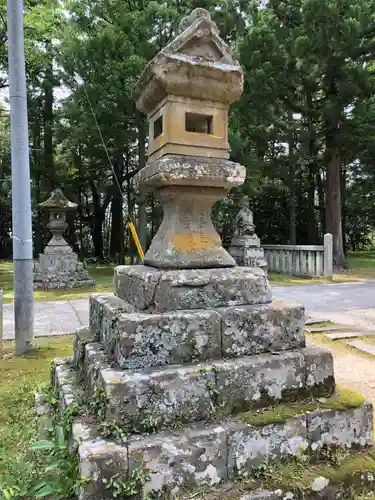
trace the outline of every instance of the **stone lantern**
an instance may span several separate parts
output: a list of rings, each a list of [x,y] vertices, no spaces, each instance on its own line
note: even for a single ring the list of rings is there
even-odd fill
[[[85,286],[90,286],[96,284],[90,278],[82,263],[78,261],[78,258],[66,241],[63,235],[67,227],[66,218],[67,213],[77,209],[77,205],[66,198],[60,189],[56,189],[47,200],[39,205],[43,211],[49,211],[49,221],[47,228],[52,232],[52,237],[45,249],[43,254],[40,255],[39,262],[35,262],[34,273],[34,287],[38,289],[71,288]]]
[[[164,219],[145,257],[145,265],[161,268],[215,268],[235,266],[235,261],[222,247],[220,238],[212,224],[210,213],[213,204],[225,195],[227,190],[244,182],[246,173],[245,168],[228,160],[228,109],[230,104],[241,96],[243,89],[243,72],[238,62],[234,60],[226,44],[222,41],[209,13],[203,9],[197,9],[181,21],[178,36],[150,62],[141,76],[135,90],[136,107],[148,116],[149,126],[149,140],[148,165],[137,175],[137,180],[141,188],[156,190],[163,207]]]
[[[261,268],[235,266],[234,260],[223,248],[210,219],[210,208],[230,187],[243,184],[246,168],[229,161],[226,131],[228,104],[242,93],[242,72],[221,40],[208,12],[197,8],[180,24],[180,33],[147,67],[135,92],[138,108],[148,113],[151,132],[149,162],[137,177],[139,185],[155,190],[163,203],[164,219],[145,257],[145,265],[119,266],[115,269],[115,294],[90,296],[89,328],[77,331],[74,346],[74,357],[56,361],[53,367],[53,384],[59,395],[61,416],[70,414],[72,450],[76,453],[82,480],[79,493],[80,500],[111,500],[114,492],[107,487],[117,481],[127,485],[129,478],[140,477],[132,498],[204,498],[209,491],[212,498],[239,498],[238,484],[254,490],[241,498],[289,498],[290,484],[275,484],[276,491],[260,491],[256,480],[260,469],[294,464],[301,454],[308,459],[307,465],[340,449],[361,449],[373,444],[372,405],[346,406],[339,393],[335,396],[336,406],[329,406],[335,384],[332,353],[318,346],[306,345],[304,307],[297,304],[274,301],[267,277]],[[237,218],[237,238],[254,235],[252,215],[245,198],[242,212]],[[79,407],[81,401],[97,401],[72,418],[69,408]],[[266,416],[279,412],[285,416],[276,422]],[[323,495],[342,487],[331,483]],[[309,498],[316,498],[314,485]],[[115,432],[108,432],[110,422]],[[344,404],[337,410],[337,401]]]

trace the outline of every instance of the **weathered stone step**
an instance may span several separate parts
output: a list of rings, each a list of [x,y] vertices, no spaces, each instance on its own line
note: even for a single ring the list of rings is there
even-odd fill
[[[100,296],[91,296],[90,301],[90,328],[96,340],[101,341],[109,352],[113,352],[117,361],[122,368],[134,369],[161,366],[171,364],[187,364],[226,357],[249,356],[269,352],[276,352],[305,347],[304,322],[304,308],[296,304],[277,301],[268,304],[249,306],[236,306],[216,309],[177,311],[159,314],[134,313],[131,305],[111,294]]]
[[[125,370],[113,367],[110,357],[100,343],[89,343],[84,346],[84,356],[76,354],[89,394],[94,398],[97,391],[103,391],[102,412],[101,418],[122,424],[126,423],[141,430],[148,428],[158,428],[178,422],[188,422],[211,419],[218,414],[228,415],[253,407],[262,407],[285,399],[290,400],[312,394],[326,395],[331,393],[334,387],[333,364],[332,355],[328,350],[314,346],[294,351],[282,352],[276,355],[262,355],[215,361],[193,365],[172,365],[162,368],[142,370]]]
[[[370,344],[364,341],[359,340],[357,341],[348,342],[348,344],[347,345],[360,351],[360,352],[375,356],[375,346],[374,344]]]
[[[134,471],[144,474],[143,494],[154,492],[171,493],[171,498],[178,498],[180,493],[193,489],[217,486],[220,482],[233,481],[265,463],[296,458],[303,454],[316,458],[328,446],[360,449],[373,445],[372,405],[363,403],[363,399],[344,390],[342,396],[338,394],[326,399],[320,398],[309,403],[296,403],[292,405],[282,405],[259,411],[252,411],[239,414],[234,418],[226,419],[218,424],[198,423],[150,435],[135,435],[125,436],[117,434],[118,428],[113,428],[113,439],[109,438],[109,426],[104,439],[95,420],[80,416],[75,417],[72,426],[72,449],[77,450],[81,476],[88,481],[81,486],[79,500],[106,500],[112,498],[112,493],[105,482],[117,474],[124,480]],[[78,384],[79,372],[72,370],[71,358],[54,365],[55,383],[59,389],[62,414],[70,404],[79,402]],[[59,384],[58,379],[65,383]]]
[[[324,336],[328,339],[333,341],[338,340],[352,338],[363,337],[368,336],[375,335],[375,333],[364,332],[362,331],[360,332],[343,332],[327,334]]]

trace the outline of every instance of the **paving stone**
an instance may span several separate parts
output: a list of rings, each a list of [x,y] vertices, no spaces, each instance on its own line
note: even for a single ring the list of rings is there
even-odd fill
[[[340,412],[331,410],[324,410],[308,413],[307,418],[308,438],[313,452],[318,452],[321,447],[328,445],[337,445],[348,448],[361,448],[373,445],[373,408],[371,404],[367,403],[361,407],[353,409],[349,409],[344,412]]]
[[[272,424],[262,427],[257,427],[241,423],[233,424],[228,424],[226,427],[228,434],[228,474],[230,478],[243,475],[245,472],[249,473],[253,469],[259,467],[265,460],[268,461],[297,457],[308,448],[306,421],[304,414],[289,420],[284,424]]]
[[[204,309],[240,305],[262,304],[272,302],[272,293],[269,283],[263,271],[257,268],[236,267],[232,268],[204,269],[193,269],[162,271],[144,266],[119,266],[116,270],[115,276],[116,294],[134,306],[138,311],[146,310],[150,312],[162,312],[178,310]]]
[[[327,334],[325,336],[326,338],[333,341],[343,339],[360,337],[369,336],[375,335],[375,333],[363,332],[346,332]]]
[[[338,331],[340,332],[344,330],[351,330],[350,326],[346,325],[334,325],[330,326],[324,326],[320,327],[318,326],[314,327],[310,327],[307,329],[309,333],[316,333],[327,332]]]
[[[115,327],[116,331],[116,339],[115,356],[120,367],[128,369],[155,367],[169,364],[188,363],[203,361],[211,358],[216,359],[221,357],[221,317],[216,311],[198,310],[196,311],[178,311],[162,314],[147,314],[143,313],[123,314],[119,316]]]
[[[364,341],[358,340],[359,341],[348,342],[348,346],[352,347],[364,353],[375,356],[375,345],[371,344],[368,343]]]
[[[321,318],[317,317],[317,318],[306,317],[306,326],[315,325],[328,322],[327,321],[327,318]]]
[[[249,306],[237,306],[218,309],[222,318],[222,339],[223,357],[247,356],[270,351],[274,352],[305,347],[304,322],[304,307],[296,304],[275,301],[269,304]]]

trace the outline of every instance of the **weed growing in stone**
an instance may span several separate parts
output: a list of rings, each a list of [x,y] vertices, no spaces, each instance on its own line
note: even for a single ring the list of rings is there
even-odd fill
[[[140,494],[142,490],[143,485],[150,479],[150,475],[148,470],[142,467],[137,467],[139,468],[135,468],[127,478],[123,478],[120,474],[116,474],[109,478],[103,478],[102,480],[105,485],[105,488],[110,491],[113,498],[133,497]],[[151,496],[148,497],[151,500]]]

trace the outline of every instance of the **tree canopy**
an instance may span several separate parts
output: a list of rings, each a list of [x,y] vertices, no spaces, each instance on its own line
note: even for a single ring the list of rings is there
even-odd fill
[[[69,221],[68,238],[82,257],[110,258],[122,262],[126,254],[135,255],[125,224],[136,219],[143,246],[147,246],[161,219],[161,210],[155,197],[136,192],[133,182],[135,173],[145,165],[147,150],[146,118],[136,110],[133,99],[133,87],[145,65],[175,34],[180,19],[197,6],[207,8],[244,69],[245,87],[242,98],[230,108],[230,157],[247,167],[247,182],[214,207],[214,219],[225,243],[230,239],[232,215],[243,192],[250,195],[258,234],[264,243],[315,244],[321,242],[325,232],[333,233],[335,265],[339,268],[346,266],[345,250],[362,248],[371,244],[375,226],[375,177],[373,163],[375,145],[375,0],[201,0],[27,0],[25,4],[25,35],[35,252],[41,252],[47,233],[37,204],[47,197],[51,189],[60,186],[67,196],[79,204],[78,217]],[[11,250],[9,235],[11,229],[9,119],[2,117],[0,124],[0,205],[0,253],[9,257]],[[0,87],[5,89],[7,82],[6,1],[0,0]],[[66,97],[58,99],[63,87]]]

